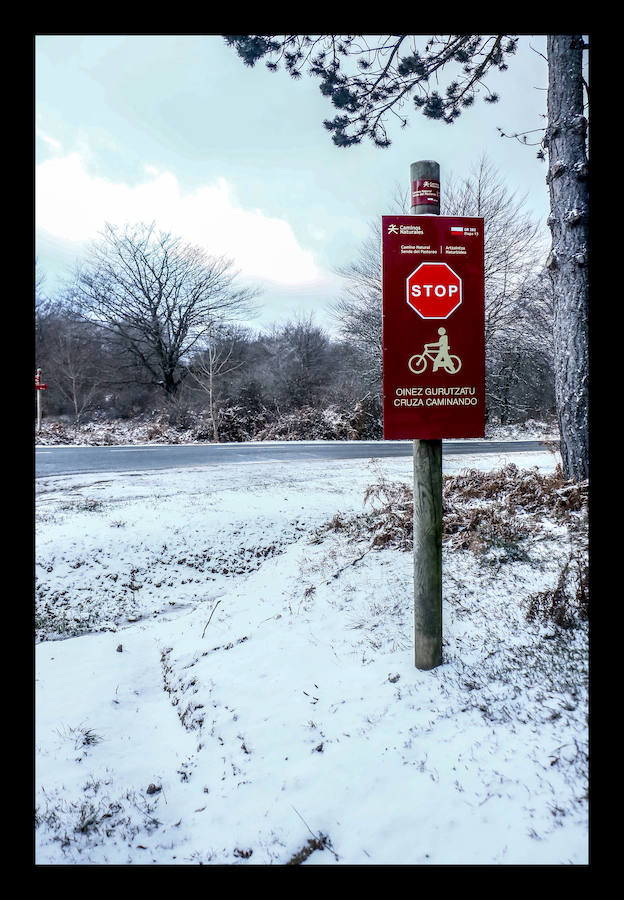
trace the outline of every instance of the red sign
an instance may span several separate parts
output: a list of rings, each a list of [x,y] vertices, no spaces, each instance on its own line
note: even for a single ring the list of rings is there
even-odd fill
[[[412,195],[411,206],[417,206],[422,205],[429,206],[434,205],[439,208],[440,198],[440,183],[436,180],[416,180],[412,182]]]
[[[414,310],[424,319],[434,319],[447,318],[461,303],[461,293],[462,283],[460,278],[446,262],[422,262],[407,279],[407,301]]]
[[[35,389],[40,390],[46,390],[47,388],[47,384],[35,383]]]
[[[410,216],[382,216],[383,326],[383,412],[385,439],[426,439],[483,437],[485,424],[484,255],[483,218],[473,217]]]

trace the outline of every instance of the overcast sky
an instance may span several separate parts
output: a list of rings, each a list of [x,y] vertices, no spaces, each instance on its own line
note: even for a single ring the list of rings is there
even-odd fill
[[[526,208],[544,223],[549,209],[545,163],[536,159],[536,149],[499,136],[497,125],[509,133],[543,127],[546,108],[545,36],[524,36],[507,72],[488,77],[488,86],[501,95],[498,105],[478,101],[451,126],[411,113],[407,129],[390,128],[391,148],[381,150],[368,143],[346,149],[335,147],[321,122],[337,112],[320,92],[316,78],[291,79],[285,71],[270,73],[262,62],[249,69],[220,36],[41,35],[35,42],[36,208],[36,257],[49,293],[84,254],[86,242],[96,237],[106,223],[152,222],[203,246],[209,254],[232,256],[244,282],[262,286],[261,311],[251,324],[256,328],[312,312],[316,323],[330,328],[327,309],[342,287],[335,270],[353,259],[370,232],[370,223],[393,211],[397,188],[408,190],[410,163],[423,158],[440,162],[442,189],[446,178],[466,176],[485,153],[510,190],[526,198]]]

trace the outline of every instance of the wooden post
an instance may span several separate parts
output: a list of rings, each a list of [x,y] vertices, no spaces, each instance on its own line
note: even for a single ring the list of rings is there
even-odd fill
[[[39,434],[41,431],[41,389],[36,389],[37,399],[37,428]],[[40,367],[37,371],[36,378],[35,380],[37,385],[41,382],[41,370]]]
[[[413,529],[414,579],[414,646],[416,667],[423,670],[435,668],[442,663],[442,440],[413,440],[414,510]],[[410,176],[411,215],[440,215],[439,180],[439,163],[428,160],[411,163]]]

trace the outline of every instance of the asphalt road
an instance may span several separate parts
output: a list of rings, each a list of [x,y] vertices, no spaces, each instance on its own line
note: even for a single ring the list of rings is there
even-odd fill
[[[37,478],[76,474],[139,471],[158,469],[254,462],[368,458],[412,455],[412,441],[359,441],[349,442],[319,441],[307,443],[284,442],[280,443],[252,443],[91,447],[35,447],[35,474]],[[545,450],[547,445],[540,441],[450,441],[443,441],[443,454],[507,453]]]

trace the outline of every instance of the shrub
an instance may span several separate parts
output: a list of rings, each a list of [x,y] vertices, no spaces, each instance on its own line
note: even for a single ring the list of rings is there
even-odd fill
[[[573,627],[577,622],[587,620],[589,615],[589,591],[587,562],[577,552],[573,552],[566,561],[561,570],[557,583],[554,588],[534,594],[529,599],[527,618],[530,621],[550,622],[563,628]]]

